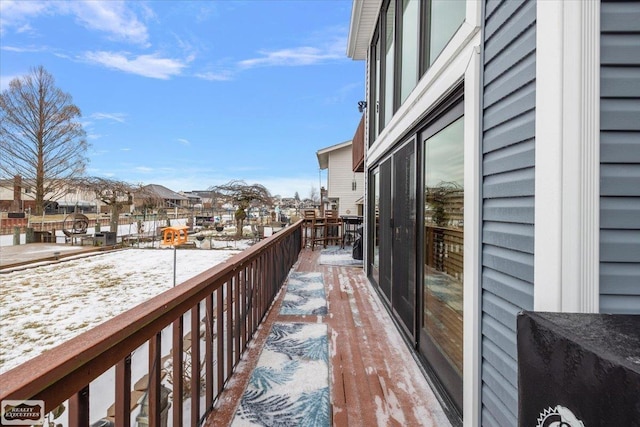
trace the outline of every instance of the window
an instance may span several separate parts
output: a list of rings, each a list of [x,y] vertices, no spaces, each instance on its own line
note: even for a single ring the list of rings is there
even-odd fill
[[[402,104],[417,85],[419,78],[437,59],[465,19],[466,9],[466,0],[388,0],[383,8],[370,49],[370,106],[370,145],[374,142],[380,132],[390,121],[398,106]]]
[[[419,35],[419,0],[402,0],[401,45],[401,63],[400,102],[404,102],[417,83],[418,77],[418,55],[419,51],[418,47]]]
[[[372,190],[373,210],[372,214],[373,222],[373,226],[371,227],[372,235],[371,241],[373,242],[372,265],[375,270],[377,280],[377,273],[379,269],[379,254],[380,250],[379,243],[379,215],[380,191],[379,170],[375,170],[372,176]]]
[[[436,0],[432,0],[429,21],[428,65],[431,66],[460,26],[464,20],[466,9],[466,1]]]
[[[384,74],[384,94],[383,105],[384,103],[383,115],[384,125],[388,124],[394,113],[394,69],[395,25],[395,4],[392,0],[388,6],[385,16],[385,43],[384,47],[385,51]]]
[[[376,33],[374,45],[372,49],[372,74],[370,78],[371,86],[371,98],[368,105],[372,106],[367,111],[371,113],[369,117],[371,122],[370,125],[370,129],[369,146],[373,143],[377,137],[380,131],[380,104],[381,82],[381,56],[380,58],[381,47],[380,36]]]
[[[376,138],[380,131],[380,103],[381,81],[381,62],[380,57],[381,53],[380,42],[379,36],[376,45],[375,49],[376,55],[376,67],[375,90],[375,96],[374,123],[374,128],[375,130],[374,134]]]

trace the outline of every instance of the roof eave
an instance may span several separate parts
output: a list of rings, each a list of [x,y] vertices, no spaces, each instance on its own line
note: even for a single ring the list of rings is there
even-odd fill
[[[328,168],[328,153],[319,153],[318,151],[317,156],[320,171]]]
[[[347,56],[355,60],[365,60],[366,58],[372,35],[375,29],[377,20],[379,13],[382,0],[353,0],[351,17],[347,49]]]
[[[342,142],[329,147],[324,148],[316,152],[320,169],[323,170],[328,168],[328,163],[329,153],[352,145],[352,140],[347,140],[349,141]]]

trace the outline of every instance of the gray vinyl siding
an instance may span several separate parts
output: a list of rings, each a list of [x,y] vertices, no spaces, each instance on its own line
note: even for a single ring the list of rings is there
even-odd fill
[[[487,0],[485,4],[483,82],[482,153],[483,180],[482,271],[482,426],[513,426],[517,424],[517,377],[516,316],[519,311],[533,309],[534,239],[534,187],[535,133],[536,1],[495,1]]]
[[[601,88],[600,119],[601,123],[600,252],[600,312],[608,313],[640,314],[640,2],[602,2],[601,8]]]

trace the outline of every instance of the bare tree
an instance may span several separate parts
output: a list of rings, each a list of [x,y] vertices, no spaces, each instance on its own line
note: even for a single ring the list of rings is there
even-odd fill
[[[317,189],[312,185],[310,190],[309,197],[313,202],[313,204],[315,204],[319,205],[321,201],[320,200],[320,195]]]
[[[237,231],[236,236],[242,237],[242,229],[247,216],[246,209],[256,202],[271,206],[272,204],[272,198],[268,189],[260,184],[247,185],[243,180],[233,180],[225,184],[211,187],[209,190],[217,192],[222,198],[236,207],[235,216]]]
[[[117,232],[120,214],[124,209],[124,207],[129,206],[133,204],[133,195],[135,187],[125,182],[97,177],[90,177],[82,180],[82,186],[86,189],[94,191],[98,200],[110,207],[110,232]]]
[[[87,161],[85,155],[88,145],[82,125],[77,121],[81,116],[80,109],[72,103],[72,97],[56,87],[53,76],[41,66],[32,70],[31,74],[12,80],[9,84],[9,88],[0,94],[0,175],[7,177],[18,175],[25,181],[33,181],[37,214],[41,214],[49,203],[55,200],[64,193],[67,183],[78,177],[83,175]]]

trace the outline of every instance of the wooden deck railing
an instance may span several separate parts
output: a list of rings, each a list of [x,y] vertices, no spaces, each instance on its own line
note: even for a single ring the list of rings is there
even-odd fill
[[[215,400],[223,390],[248,343],[264,317],[298,257],[301,247],[301,220],[220,264],[7,372],[0,376],[0,400],[43,400],[47,412],[67,401],[67,426],[85,426],[102,419],[118,426],[130,426],[137,418],[139,425],[164,426],[198,425],[211,410]],[[115,391],[101,390],[96,399],[105,399],[105,395],[116,395],[109,413],[91,413],[90,384],[104,373],[112,375]],[[142,364],[146,372],[139,378],[140,373],[131,369],[133,352],[149,355]]]

